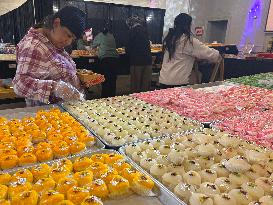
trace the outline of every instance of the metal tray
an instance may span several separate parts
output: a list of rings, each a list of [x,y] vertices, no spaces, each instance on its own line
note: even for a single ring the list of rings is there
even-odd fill
[[[126,155],[125,148],[125,146],[122,146],[119,150],[120,153],[125,156],[130,164],[138,170],[144,173],[150,177],[155,183],[155,184],[167,193],[173,198],[173,200],[177,201],[181,204],[185,205],[187,204],[180,199],[172,192],[165,186],[159,181],[156,179],[149,173],[145,170],[139,165],[133,161],[130,157]],[[173,205],[172,203],[168,203],[168,205]],[[147,141],[149,141],[148,139]]]
[[[135,167],[136,167],[136,169],[140,170],[147,175],[152,178],[155,183],[160,187],[161,187],[171,194],[175,199],[179,201],[183,204],[185,205],[187,204],[180,199],[171,191],[162,183],[151,175],[150,173],[145,170],[126,154],[125,147],[130,144],[134,144],[137,142],[133,142],[131,143],[130,143],[121,147],[120,147],[119,151],[122,155],[126,156],[126,157],[130,163],[131,164]],[[152,139],[142,140],[142,142],[147,141],[151,141],[155,139],[162,139],[173,136],[177,134],[172,134],[174,135],[165,136],[157,138]],[[189,132],[179,133],[181,134],[188,135],[193,133],[194,132]],[[139,143],[138,141],[137,143]]]
[[[61,107],[55,104],[54,105],[50,105],[31,107],[21,108],[11,109],[1,110],[0,113],[0,117],[4,117],[10,120],[15,118],[20,119],[24,118],[25,117],[35,117],[36,113],[40,110],[49,110],[53,108],[57,108],[61,110],[61,112],[65,112],[65,110]],[[92,146],[81,152],[84,153],[90,151],[94,151],[99,150],[105,148],[105,146],[95,135],[96,141],[96,143]],[[90,129],[87,128],[79,121],[85,128],[87,130],[93,135],[93,133],[88,130]],[[22,166],[18,166],[18,168],[22,168]],[[76,117],[75,119],[78,121]]]
[[[113,149],[118,151],[120,147],[124,146],[129,144],[133,142],[128,142],[120,146],[115,146],[111,144],[108,143],[104,138],[99,135],[89,126],[85,123],[81,117],[82,116],[79,116],[70,111],[71,110],[66,109],[66,107],[63,103],[59,105],[67,112],[81,123],[87,129],[104,144],[106,149]],[[196,124],[199,125],[199,128],[193,129],[187,131],[196,131],[201,129],[204,128],[204,125],[201,123],[197,121],[186,118],[186,119],[191,121]],[[160,138],[165,136],[167,134],[162,134],[162,136],[155,137],[150,139],[155,139]],[[143,141],[144,140],[139,140],[135,142],[132,143],[135,143],[139,141]]]
[[[153,190],[155,196],[145,197],[138,195],[134,194],[130,196],[123,199],[111,200],[107,200],[102,203],[105,205],[129,205],[127,204],[134,205],[187,205],[181,201],[165,188],[155,181],[155,186]],[[87,152],[83,154],[79,154],[71,157],[66,158],[72,161],[73,161],[78,157],[82,157],[86,156],[89,157],[93,155],[94,154],[109,154],[114,153],[119,154],[119,152],[112,150],[100,149],[102,150]],[[133,168],[142,173],[147,174],[147,173],[142,170],[142,169],[135,165],[136,164],[126,156],[124,156],[126,160]],[[60,160],[53,160],[48,162],[42,163],[45,164],[52,165],[52,164],[57,162]],[[10,170],[6,172],[12,174],[22,169],[15,168],[17,169]],[[23,168],[28,169],[36,166],[38,165],[31,165],[33,166],[28,166]]]

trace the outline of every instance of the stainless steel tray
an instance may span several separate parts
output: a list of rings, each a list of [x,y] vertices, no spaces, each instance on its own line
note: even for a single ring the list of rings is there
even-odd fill
[[[152,178],[152,179],[158,187],[159,187],[167,193],[173,198],[173,200],[177,201],[181,204],[186,205],[186,203],[182,201],[172,192],[160,182],[156,179],[149,173],[146,171],[136,163],[128,156],[126,154],[125,150],[125,146],[122,146],[119,150],[120,153],[125,156],[130,164],[138,170],[144,173],[146,174],[144,175],[147,175]],[[174,205],[171,203],[166,203],[169,205]],[[151,140],[146,140],[149,141]]]
[[[4,117],[10,120],[15,118],[20,119],[24,118],[25,117],[35,117],[36,113],[40,110],[49,110],[52,108],[59,108],[63,113],[64,109],[55,104],[53,105],[48,105],[42,106],[30,107],[20,108],[10,109],[0,110],[0,116],[3,117]]]
[[[63,113],[65,110],[63,108],[55,104],[53,105],[40,106],[32,107],[21,108],[11,109],[1,110],[0,113],[0,117],[4,117],[10,120],[15,118],[20,119],[24,118],[25,117],[35,117],[36,113],[40,110],[49,110],[52,108],[57,108],[61,110]],[[81,153],[85,153],[87,151],[94,151],[99,150],[105,148],[105,146],[95,135],[96,141],[96,142],[93,146],[89,147]],[[88,130],[90,129],[87,128],[79,121],[85,128],[87,130],[93,135],[93,133]],[[22,168],[22,166],[18,166],[18,168]],[[78,121],[76,117],[75,119]]]
[[[72,116],[76,119],[96,137],[101,141],[102,141],[105,146],[106,149],[110,149],[119,150],[120,147],[131,143],[132,142],[128,142],[123,145],[119,146],[115,146],[111,144],[108,143],[104,138],[99,135],[89,126],[85,123],[81,117],[82,116],[78,116],[69,110],[65,108],[67,107],[63,104],[63,103],[59,105],[65,110]],[[201,129],[204,128],[203,124],[197,121],[193,120],[190,119],[185,117],[185,119],[187,119],[200,126],[198,127],[200,128],[193,129],[187,131],[196,131]],[[163,136],[154,137],[156,138],[150,138],[153,139],[160,138],[165,136],[165,134],[161,135]],[[142,141],[144,140],[140,140],[138,141]],[[137,140],[136,142],[138,142]]]
[[[113,200],[109,200],[103,201],[104,205],[129,205],[127,204],[134,205],[187,205],[181,201],[165,188],[156,182],[153,191],[155,194],[155,196],[147,197],[145,197],[134,194],[124,199]],[[100,149],[102,150],[87,152],[83,154],[79,154],[72,157],[67,157],[68,160],[74,161],[77,157],[81,157],[85,156],[89,157],[93,155],[94,154],[107,154],[114,153],[118,154],[119,152],[112,150]],[[142,173],[147,174],[147,173],[137,166],[126,156],[125,157],[126,161],[135,169]],[[58,160],[51,160],[53,161],[46,162],[46,164],[51,165],[54,163],[60,161]],[[12,174],[21,169],[14,169],[6,172]],[[34,165],[25,167],[23,168],[31,168],[36,166],[38,165]]]

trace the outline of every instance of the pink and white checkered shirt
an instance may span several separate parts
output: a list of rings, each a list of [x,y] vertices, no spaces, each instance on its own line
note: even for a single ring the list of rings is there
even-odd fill
[[[15,93],[20,96],[25,98],[28,106],[35,106],[45,104],[54,103],[50,98],[52,90],[52,85],[53,81],[57,81],[61,80],[65,82],[69,83],[78,89],[80,89],[80,82],[76,74],[76,66],[74,62],[67,52],[63,49],[59,49],[54,46],[45,36],[33,28],[31,28],[23,39],[19,43],[17,46],[17,69],[15,78],[13,80],[13,84]]]

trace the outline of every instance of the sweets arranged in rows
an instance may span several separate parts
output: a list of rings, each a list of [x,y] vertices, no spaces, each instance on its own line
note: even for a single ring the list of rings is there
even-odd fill
[[[29,165],[34,163],[48,161],[57,158],[65,157],[71,154],[76,154],[83,151],[88,147],[95,145],[95,138],[89,134],[89,132],[78,122],[71,116],[68,113],[62,112],[58,109],[52,109],[49,111],[43,111],[45,110],[38,111],[35,117],[26,117],[22,119],[18,119],[8,120],[4,118],[0,118],[0,163],[1,169],[10,169],[19,166]]]
[[[65,109],[77,116],[88,126],[93,130],[108,143],[114,146],[120,146],[127,142],[131,142],[143,139],[160,136],[164,133],[174,133],[199,128],[200,125],[192,121],[186,119],[173,112],[144,102],[128,96],[117,97],[90,101],[68,103],[64,104]]]
[[[265,107],[264,111],[260,112],[255,111],[251,112],[246,112],[241,115],[242,116],[238,116],[228,119],[227,119],[214,123],[213,126],[221,130],[223,130],[227,131],[232,134],[239,136],[244,139],[255,142],[260,145],[262,145],[267,147],[273,149],[273,110],[271,109],[266,109]]]
[[[247,85],[264,88],[269,89],[273,89],[273,73],[262,73],[260,74],[248,76],[245,76],[237,78],[233,78],[228,80],[230,82],[238,83],[242,84]]]
[[[94,154],[90,157],[82,157],[78,158],[73,162],[67,159],[63,159],[54,163],[50,166],[46,164],[42,164],[32,168],[19,171],[12,175],[5,173],[0,174],[0,204],[23,205],[96,205],[103,205],[103,200],[112,199],[116,199],[129,196],[134,193],[145,196],[149,195],[154,186],[154,182],[150,178],[135,170],[125,160],[122,155],[114,154]]]
[[[238,116],[247,111],[252,111],[263,112],[265,108],[271,110],[272,110],[273,91],[255,87],[245,86],[233,86],[227,89],[221,89],[217,92],[210,92],[200,89],[195,90],[191,88],[175,88],[155,91],[144,93],[139,93],[132,95],[138,98],[152,104],[167,108],[180,114],[180,115],[192,118],[201,122],[210,122]]]
[[[216,133],[206,129],[202,132],[186,135],[178,135],[161,139],[157,139],[126,145],[124,149],[127,155],[155,178],[161,182],[178,197],[190,205],[252,205],[256,204],[269,205],[273,205],[273,151],[266,149],[227,134],[222,132]]]

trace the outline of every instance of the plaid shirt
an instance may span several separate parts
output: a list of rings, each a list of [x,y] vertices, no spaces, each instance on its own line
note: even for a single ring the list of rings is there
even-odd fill
[[[76,74],[76,66],[74,62],[67,52],[63,49],[58,49],[43,35],[37,31],[35,29],[31,28],[28,33],[20,42],[17,46],[17,69],[15,78],[13,80],[14,90],[17,95],[21,96],[26,98],[26,102],[28,106],[33,106],[52,103],[54,102],[50,99],[52,90],[52,86],[53,82],[61,80],[65,82],[69,83],[78,89],[80,89],[80,82]]]

